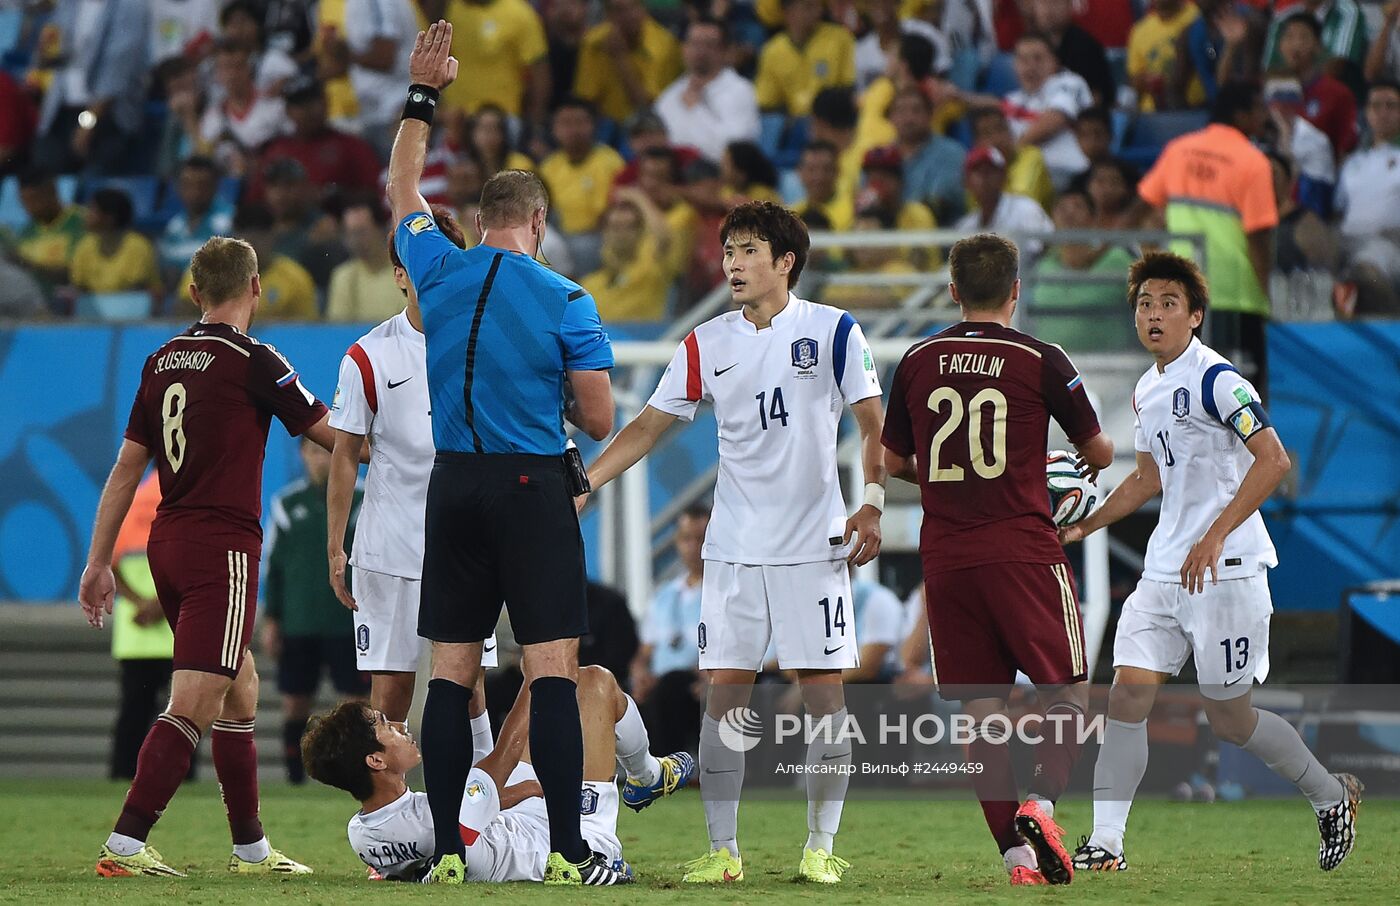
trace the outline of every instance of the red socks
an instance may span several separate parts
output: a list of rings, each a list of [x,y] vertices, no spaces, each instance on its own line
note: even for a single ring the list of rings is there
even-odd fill
[[[1015,828],[1014,819],[1019,806],[1016,780],[1008,742],[993,743],[986,740],[979,732],[978,738],[967,746],[967,759],[969,763],[981,763],[982,772],[974,774],[974,789],[978,797],[988,826],[1002,853],[1025,842]]]
[[[138,755],[136,774],[115,827],[115,833],[144,841],[188,773],[192,756],[201,735],[197,726],[185,717],[162,712],[149,731]]]
[[[259,804],[256,749],[254,737],[254,721],[250,719],[245,721],[219,720],[213,724],[211,739],[213,762],[225,804],[234,846],[255,843],[265,835],[259,819]]]
[[[1030,792],[1052,802],[1056,802],[1068,787],[1073,769],[1082,749],[1081,735],[1084,718],[1083,710],[1071,703],[1063,702],[1054,705],[1045,712],[1045,721],[1039,731],[1041,741],[1035,745],[1035,773],[1030,786]]]

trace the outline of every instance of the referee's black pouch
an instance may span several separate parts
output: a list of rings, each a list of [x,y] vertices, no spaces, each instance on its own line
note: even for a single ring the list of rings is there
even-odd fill
[[[563,456],[566,480],[571,497],[577,497],[591,492],[591,484],[580,452],[572,440],[568,440]]]

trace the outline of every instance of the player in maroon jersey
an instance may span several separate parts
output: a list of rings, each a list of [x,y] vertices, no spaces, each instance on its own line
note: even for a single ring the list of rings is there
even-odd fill
[[[1045,465],[1049,419],[1056,419],[1080,454],[1084,467],[1094,472],[1112,463],[1113,443],[1103,434],[1076,369],[1060,348],[1010,328],[1019,293],[1017,246],[999,236],[984,234],[959,241],[950,252],[951,292],[965,320],[911,347],[895,373],[882,440],[889,474],[920,484],[924,516],[920,538],[934,677],[945,699],[960,699],[979,726],[992,714],[1005,714],[1010,688],[1019,669],[1038,686],[1046,717],[1028,801],[1020,807],[1007,739],[996,742],[983,733],[969,747],[968,760],[984,765],[974,785],[1013,884],[1069,883],[1073,870],[1053,818],[1054,802],[1065,789],[1079,752],[1078,733],[1087,703],[1086,663],[1075,581],[1057,537],[1049,509]]]
[[[228,869],[238,873],[311,873],[309,869],[270,847],[258,817],[257,761],[253,733],[258,681],[248,644],[255,615],[261,540],[261,483],[266,440],[273,415],[295,436],[303,434],[330,450],[332,436],[326,407],[302,386],[295,370],[276,350],[247,336],[261,293],[254,250],[243,240],[217,237],[206,242],[192,259],[193,292],[203,318],[147,358],[120,451],[99,503],[88,560],[80,584],[80,601],[90,624],[99,629],[112,610],[114,580],[110,564],[115,537],[139,481],[154,456],[163,497],[149,535],[148,556],[160,603],[175,635],[171,704],[157,719],[140,750],[135,777],[114,830],[98,856],[97,874],[108,877],[140,875],[182,876],[144,841],[186,775],[197,740],[211,727],[212,756],[226,807],[234,846]]]

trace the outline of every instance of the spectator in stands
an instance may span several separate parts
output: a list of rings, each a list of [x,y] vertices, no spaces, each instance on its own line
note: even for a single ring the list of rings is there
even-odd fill
[[[684,168],[682,185],[678,191],[682,198],[694,208],[696,215],[693,236],[706,238],[693,242],[686,271],[686,289],[689,297],[696,298],[710,291],[725,278],[722,263],[722,248],[717,240],[720,226],[727,210],[722,200],[723,187],[718,166],[701,157]]]
[[[1356,99],[1346,85],[1322,69],[1322,28],[1313,14],[1301,10],[1283,20],[1278,29],[1278,48],[1287,71],[1301,83],[1305,102],[1302,112],[1304,117],[1328,136],[1337,157],[1343,157],[1355,148],[1358,140]]]
[[[837,24],[822,21],[822,0],[782,0],[784,29],[766,43],[759,55],[754,85],[760,109],[766,112],[782,113],[792,118],[806,117],[810,112],[812,101],[822,88],[854,86],[855,82],[855,41],[850,31]]]
[[[933,107],[927,95],[917,88],[909,87],[899,90],[890,106],[889,117],[895,131],[895,144],[902,158],[905,200],[923,202],[930,207],[939,222],[951,223],[964,213],[966,195],[961,176],[965,152],[958,142],[934,133],[931,127]]]
[[[1259,73],[1265,29],[1258,9],[1238,0],[1196,0],[1201,15],[1187,27],[1183,39],[1185,53],[1178,52],[1173,94],[1184,98],[1193,78],[1201,85],[1207,105],[1213,103],[1220,85],[1228,81],[1258,78]]]
[[[30,148],[34,138],[37,118],[36,110],[26,90],[7,72],[0,70],[0,178],[20,172],[28,165]]]
[[[978,146],[968,154],[965,164],[966,184],[977,206],[956,223],[957,229],[972,232],[994,232],[1008,234],[1023,232],[1050,232],[1054,226],[1043,208],[1035,201],[1026,196],[1007,192],[1007,161],[1001,151],[992,146]],[[1042,246],[1039,241],[1023,242],[1018,240],[1025,257],[1031,259],[1037,256]]]
[[[591,104],[579,99],[571,99],[560,105],[553,113],[553,135],[559,149],[541,162],[537,170],[549,191],[552,216],[569,245],[576,266],[586,272],[594,270],[600,260],[597,231],[600,219],[607,206],[614,177],[624,166],[622,159],[612,148],[597,142],[595,136],[596,116]]]
[[[889,285],[872,280],[868,283],[828,285],[822,291],[822,298],[830,304],[845,308],[877,308],[894,306],[912,290],[908,285]],[[877,246],[859,246],[846,252],[845,256],[849,259],[849,272],[876,277],[883,275],[908,275],[918,272],[906,248],[891,243]],[[858,210],[852,228],[854,232],[888,231],[895,229],[895,219],[891,212],[876,205]]]
[[[605,0],[606,20],[588,31],[583,41],[574,88],[576,96],[592,103],[600,114],[620,125],[638,110],[649,106],[681,73],[680,45],[672,34],[652,17],[641,0]]]
[[[585,589],[588,611],[588,633],[579,639],[579,666],[601,665],[619,678],[627,677],[638,647],[637,627],[624,595],[615,589],[597,582],[589,581]]]
[[[1063,346],[1070,351],[1102,351],[1131,349],[1134,336],[1131,310],[1124,303],[1124,276],[1135,259],[1129,251],[1118,245],[1076,242],[1054,244],[1034,266],[1030,307],[1036,336]],[[1053,214],[1054,227],[1058,230],[1085,230],[1100,227],[1094,201],[1087,190],[1071,187],[1057,198]]]
[[[900,0],[871,0],[864,9],[870,28],[855,46],[856,89],[863,92],[876,80],[886,74],[889,57],[898,53],[900,38],[906,34],[917,35],[927,40],[934,49],[933,72],[947,73],[952,65],[952,49],[948,38],[932,23],[917,17],[900,18]]]
[[[1331,142],[1323,132],[1304,117],[1305,99],[1301,83],[1296,79],[1270,79],[1266,86],[1266,99],[1270,114],[1269,144],[1289,156],[1291,169],[1295,169],[1298,175],[1297,186],[1301,194],[1297,200],[1324,218],[1331,217],[1331,205],[1337,177],[1336,158]]]
[[[326,99],[323,83],[311,77],[300,77],[286,84],[284,95],[287,115],[293,127],[291,133],[270,142],[260,156],[263,168],[280,159],[291,159],[300,163],[311,186],[318,189],[321,197],[336,195],[343,197],[361,193],[375,193],[378,189],[379,161],[372,147],[361,138],[333,128],[328,124]],[[259,185],[255,184],[251,197],[256,200],[262,197]]]
[[[1205,243],[1205,270],[1211,290],[1210,325],[1212,345],[1237,364],[1256,387],[1266,386],[1264,327],[1270,312],[1268,280],[1273,267],[1273,234],[1278,218],[1269,161],[1250,141],[1262,134],[1268,116],[1258,85],[1232,82],[1220,87],[1208,127],[1172,140],[1138,186],[1139,198],[1164,214],[1166,228],[1174,233],[1203,235]]]
[[[894,98],[901,91],[914,88],[924,93],[933,107],[929,128],[936,134],[943,134],[965,114],[967,108],[951,83],[936,75],[933,68],[935,57],[934,46],[920,34],[904,34],[900,39],[897,52],[888,57],[886,75],[874,81],[860,98],[860,110],[854,143],[864,150],[896,141],[895,130],[889,119]]]
[[[482,191],[488,178],[484,167],[473,156],[463,156],[446,165],[445,172],[445,196],[443,201],[457,212],[459,221],[464,224],[469,224],[472,218],[466,217],[462,213],[466,207],[478,205]]]
[[[934,24],[950,42],[956,66],[960,57],[970,58],[978,70],[990,61],[997,50],[995,29],[990,5],[974,0],[946,0],[941,4],[922,0],[916,3],[914,16]]]
[[[505,169],[534,170],[535,164],[529,157],[512,147],[508,117],[502,109],[492,104],[484,104],[467,120],[467,153],[479,163],[486,179]]]
[[[1136,205],[1137,190],[1140,174],[1129,164],[1111,158],[1092,165],[1085,175],[1083,182],[1090,204],[1092,219],[1087,225],[1097,229],[1112,230],[1128,230],[1138,227],[1141,214]],[[1077,208],[1071,212],[1071,217],[1078,214]]]
[[[258,204],[242,204],[235,215],[234,233],[252,244],[258,260],[261,294],[257,316],[260,321],[284,320],[311,321],[319,317],[315,284],[310,274],[295,260],[277,251],[272,216],[266,207]],[[180,281],[180,297],[188,306],[193,304],[189,289],[193,279],[188,267]]]
[[[309,66],[314,56],[313,41],[315,37],[312,19],[312,8],[303,0],[252,0],[251,5],[254,11],[259,17],[259,22],[267,47],[276,49],[286,54],[300,66]]]
[[[208,239],[217,235],[232,235],[233,209],[227,201],[217,198],[220,174],[214,161],[208,157],[197,156],[186,159],[182,164],[174,186],[181,208],[165,225],[158,243],[160,262],[165,284],[171,285],[190,263],[195,252]]]
[[[269,44],[265,24],[265,4],[248,0],[232,0],[224,4],[219,17],[220,27],[219,42],[243,46],[252,49],[253,81],[258,90],[269,97],[280,97],[285,83],[300,71],[292,50],[294,43],[281,38],[274,44]],[[279,31],[279,35],[285,36],[286,32]]]
[[[1067,70],[1080,76],[1089,87],[1096,105],[1113,105],[1116,101],[1116,87],[1103,45],[1084,29],[1074,23],[1074,0],[1031,0],[1031,19],[1038,30],[1048,37],[1056,54]]]
[[[1182,43],[1182,34],[1200,17],[1200,11],[1191,0],[1153,0],[1153,6],[1144,17],[1135,24],[1130,35],[1127,50],[1127,75],[1138,99],[1138,109],[1145,112],[1183,108],[1197,108],[1205,104],[1205,90],[1195,77],[1187,79],[1184,96],[1177,96],[1178,49]]]
[[[1365,80],[1370,83],[1386,80],[1394,81],[1400,78],[1400,30],[1396,29],[1397,20],[1400,20],[1400,3],[1388,1],[1385,5],[1380,29],[1370,44],[1365,60],[1363,73]]]
[[[1087,85],[1080,76],[1063,68],[1048,38],[1039,34],[1025,34],[1016,43],[1014,66],[1020,87],[1003,99],[985,95],[966,95],[968,102],[976,107],[999,106],[1006,115],[1013,135],[1018,145],[1034,145],[1041,148],[1052,182],[1057,190],[1067,186],[1072,178],[1085,170],[1088,163],[1075,140],[1072,127],[1080,112],[1092,106],[1092,96]]]
[[[659,321],[665,315],[670,289],[676,274],[670,268],[672,236],[664,214],[637,186],[618,188],[602,220],[601,268],[585,277],[580,284],[594,297],[600,316],[611,321]]]
[[[389,226],[387,213],[378,202],[360,201],[346,207],[342,219],[344,242],[353,257],[331,272],[325,315],[326,321],[341,321],[375,323],[385,320],[403,309],[403,297],[397,285],[385,238]]]
[[[1074,123],[1074,135],[1081,152],[1090,165],[1112,159],[1113,132],[1111,119],[1108,110],[1102,107],[1093,107],[1082,112]]]
[[[1364,14],[1356,0],[1302,0],[1296,4],[1278,4],[1268,30],[1263,59],[1265,72],[1272,72],[1286,67],[1281,46],[1282,26],[1294,15],[1302,10],[1312,16],[1321,29],[1321,41],[1327,58],[1340,60],[1343,68],[1358,70],[1364,62],[1367,50],[1367,32]]]
[[[1342,272],[1340,238],[1336,230],[1310,209],[1298,203],[1298,172],[1292,161],[1284,154],[1271,150],[1266,153],[1271,163],[1279,221],[1276,236],[1275,271],[1272,275],[1271,294],[1275,318],[1294,320],[1323,320],[1333,314],[1335,275]],[[1359,284],[1360,273],[1352,271],[1348,276]]]
[[[680,190],[681,165],[678,157],[670,148],[649,148],[638,157],[639,170],[636,185],[663,214],[670,234],[668,265],[673,278],[686,270],[698,216],[693,206],[683,199]],[[620,189],[625,187],[614,183],[614,195]]]
[[[74,205],[65,205],[60,201],[54,177],[45,171],[32,169],[19,176],[19,196],[30,222],[17,234],[15,246],[16,258],[37,278],[47,295],[54,287],[68,282],[70,263],[76,247],[85,234],[85,217],[82,209]]]
[[[820,213],[827,224],[826,229],[843,231],[851,229],[855,215],[853,198],[841,194],[838,190],[838,156],[836,148],[828,142],[812,141],[805,146],[800,156],[797,169],[798,178],[804,191],[803,200],[791,206],[799,216],[805,218],[812,212]]]
[[[704,566],[701,551],[711,509],[705,504],[690,504],[677,519],[673,539],[682,573],[657,589],[640,626],[640,645],[630,671],[632,694],[642,710],[655,752],[694,751],[698,743],[701,701],[697,692],[699,683],[697,638]]]
[[[1054,188],[1041,149],[1033,145],[1016,143],[1007,117],[999,108],[981,108],[970,115],[974,147],[981,146],[996,148],[1008,164],[1006,192],[1031,197],[1048,213],[1053,204]]]
[[[259,151],[272,139],[288,129],[287,112],[282,98],[263,93],[255,85],[249,45],[221,41],[216,51],[214,78],[222,99],[208,104],[199,123],[199,151],[213,156],[225,171],[236,176],[248,174]]]
[[[199,146],[201,117],[206,101],[204,84],[194,63],[182,57],[172,57],[157,67],[154,78],[166,100],[167,114],[162,122],[155,155],[155,172],[166,182],[176,179],[184,160],[196,154]]]
[[[1393,310],[1400,295],[1396,291],[1400,286],[1400,84],[1386,80],[1372,85],[1366,101],[1365,116],[1371,144],[1354,152],[1342,165],[1334,203],[1341,216],[1339,224],[1349,263],[1346,279],[1358,285],[1360,300],[1344,306],[1341,313],[1350,316],[1359,308],[1363,312]]]
[[[493,103],[514,118],[524,118],[526,131],[532,137],[545,135],[548,130],[549,99],[552,93],[547,45],[540,17],[526,0],[454,0],[449,7],[457,41],[462,54],[458,78],[442,92],[442,107],[472,113],[485,103]]]
[[[748,141],[731,142],[726,148],[720,162],[721,179],[724,185],[723,201],[730,208],[747,201],[768,201],[776,203],[782,202],[776,190],[778,175],[777,170],[758,145]]]
[[[402,111],[402,99],[398,97],[409,80],[408,60],[419,28],[418,13],[412,0],[345,0],[345,33],[322,34],[323,51],[344,58],[348,64],[348,75],[358,102],[360,132],[377,151],[381,160],[386,160]]]
[[[811,141],[829,144],[836,150],[838,171],[836,192],[839,197],[851,199],[852,205],[860,182],[860,171],[864,153],[868,148],[857,141],[858,112],[851,89],[825,89],[814,99],[810,127]]]
[[[55,71],[41,104],[34,159],[53,172],[70,173],[81,171],[102,175],[133,172],[139,147],[139,135],[143,120],[149,45],[149,8],[145,0],[59,0],[50,23],[59,37],[60,66]]]
[[[665,124],[652,108],[636,113],[626,124],[627,146],[632,158],[614,180],[614,186],[630,185],[638,181],[641,162],[648,153],[655,150],[663,150],[670,154],[679,172],[700,156],[696,149],[688,146],[672,146]]]
[[[903,604],[895,594],[876,580],[858,577],[853,565],[851,569],[851,599],[856,636],[860,644],[859,667],[844,671],[843,681],[847,683],[874,683],[891,681],[898,671],[898,650],[905,637]]]
[[[550,75],[551,93],[548,105],[552,108],[573,94],[584,37],[587,30],[588,14],[588,0],[551,0],[544,23],[547,43],[547,59]]]
[[[358,671],[355,626],[350,612],[340,604],[319,568],[327,547],[327,513],[325,491],[330,468],[330,454],[303,436],[299,444],[306,475],[278,491],[271,502],[271,527],[267,544],[266,567],[262,577],[263,598],[261,638],[263,650],[277,661],[277,686],[283,697],[283,747],[288,780],[295,785],[306,782],[299,746],[324,672],[328,674],[342,700],[366,699],[370,688],[369,675]],[[344,545],[350,550],[363,491],[355,490]]]
[[[316,201],[318,189],[308,181],[305,169],[294,158],[282,158],[269,163],[264,176],[264,204],[272,219],[270,243],[275,251],[297,262],[310,274],[316,287],[327,287],[332,269],[347,259],[348,254],[340,242],[335,218],[324,213]],[[256,219],[256,215],[250,207],[248,214]]]
[[[907,200],[902,157],[897,147],[892,145],[872,149],[864,155],[862,166],[864,184],[856,200],[857,210],[878,209],[893,216],[895,230],[928,230],[937,227],[937,221],[928,206],[917,200]]]
[[[70,284],[82,293],[108,293],[146,291],[151,293],[153,310],[163,291],[154,246],[146,237],[132,229],[134,214],[132,202],[126,192],[112,187],[95,191],[87,207],[86,220],[87,234],[78,243],[74,250],[70,268]]]
[[[726,27],[716,19],[698,19],[688,24],[682,48],[684,73],[660,94],[655,105],[655,111],[665,125],[670,141],[677,145],[693,147],[708,160],[717,164],[726,146],[733,141],[757,140],[760,133],[759,111],[754,85],[727,65],[729,41]]]

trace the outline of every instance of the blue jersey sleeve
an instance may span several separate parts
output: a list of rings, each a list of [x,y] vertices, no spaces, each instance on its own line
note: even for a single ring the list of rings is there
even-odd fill
[[[604,329],[593,298],[585,290],[577,289],[572,292],[566,305],[560,327],[560,335],[564,350],[564,365],[567,370],[608,370],[614,366],[614,358],[609,336]]]
[[[443,262],[453,251],[462,251],[440,231],[433,216],[427,212],[415,212],[404,217],[395,230],[395,248],[423,307],[430,307],[434,300],[425,297],[424,291],[440,278]]]

